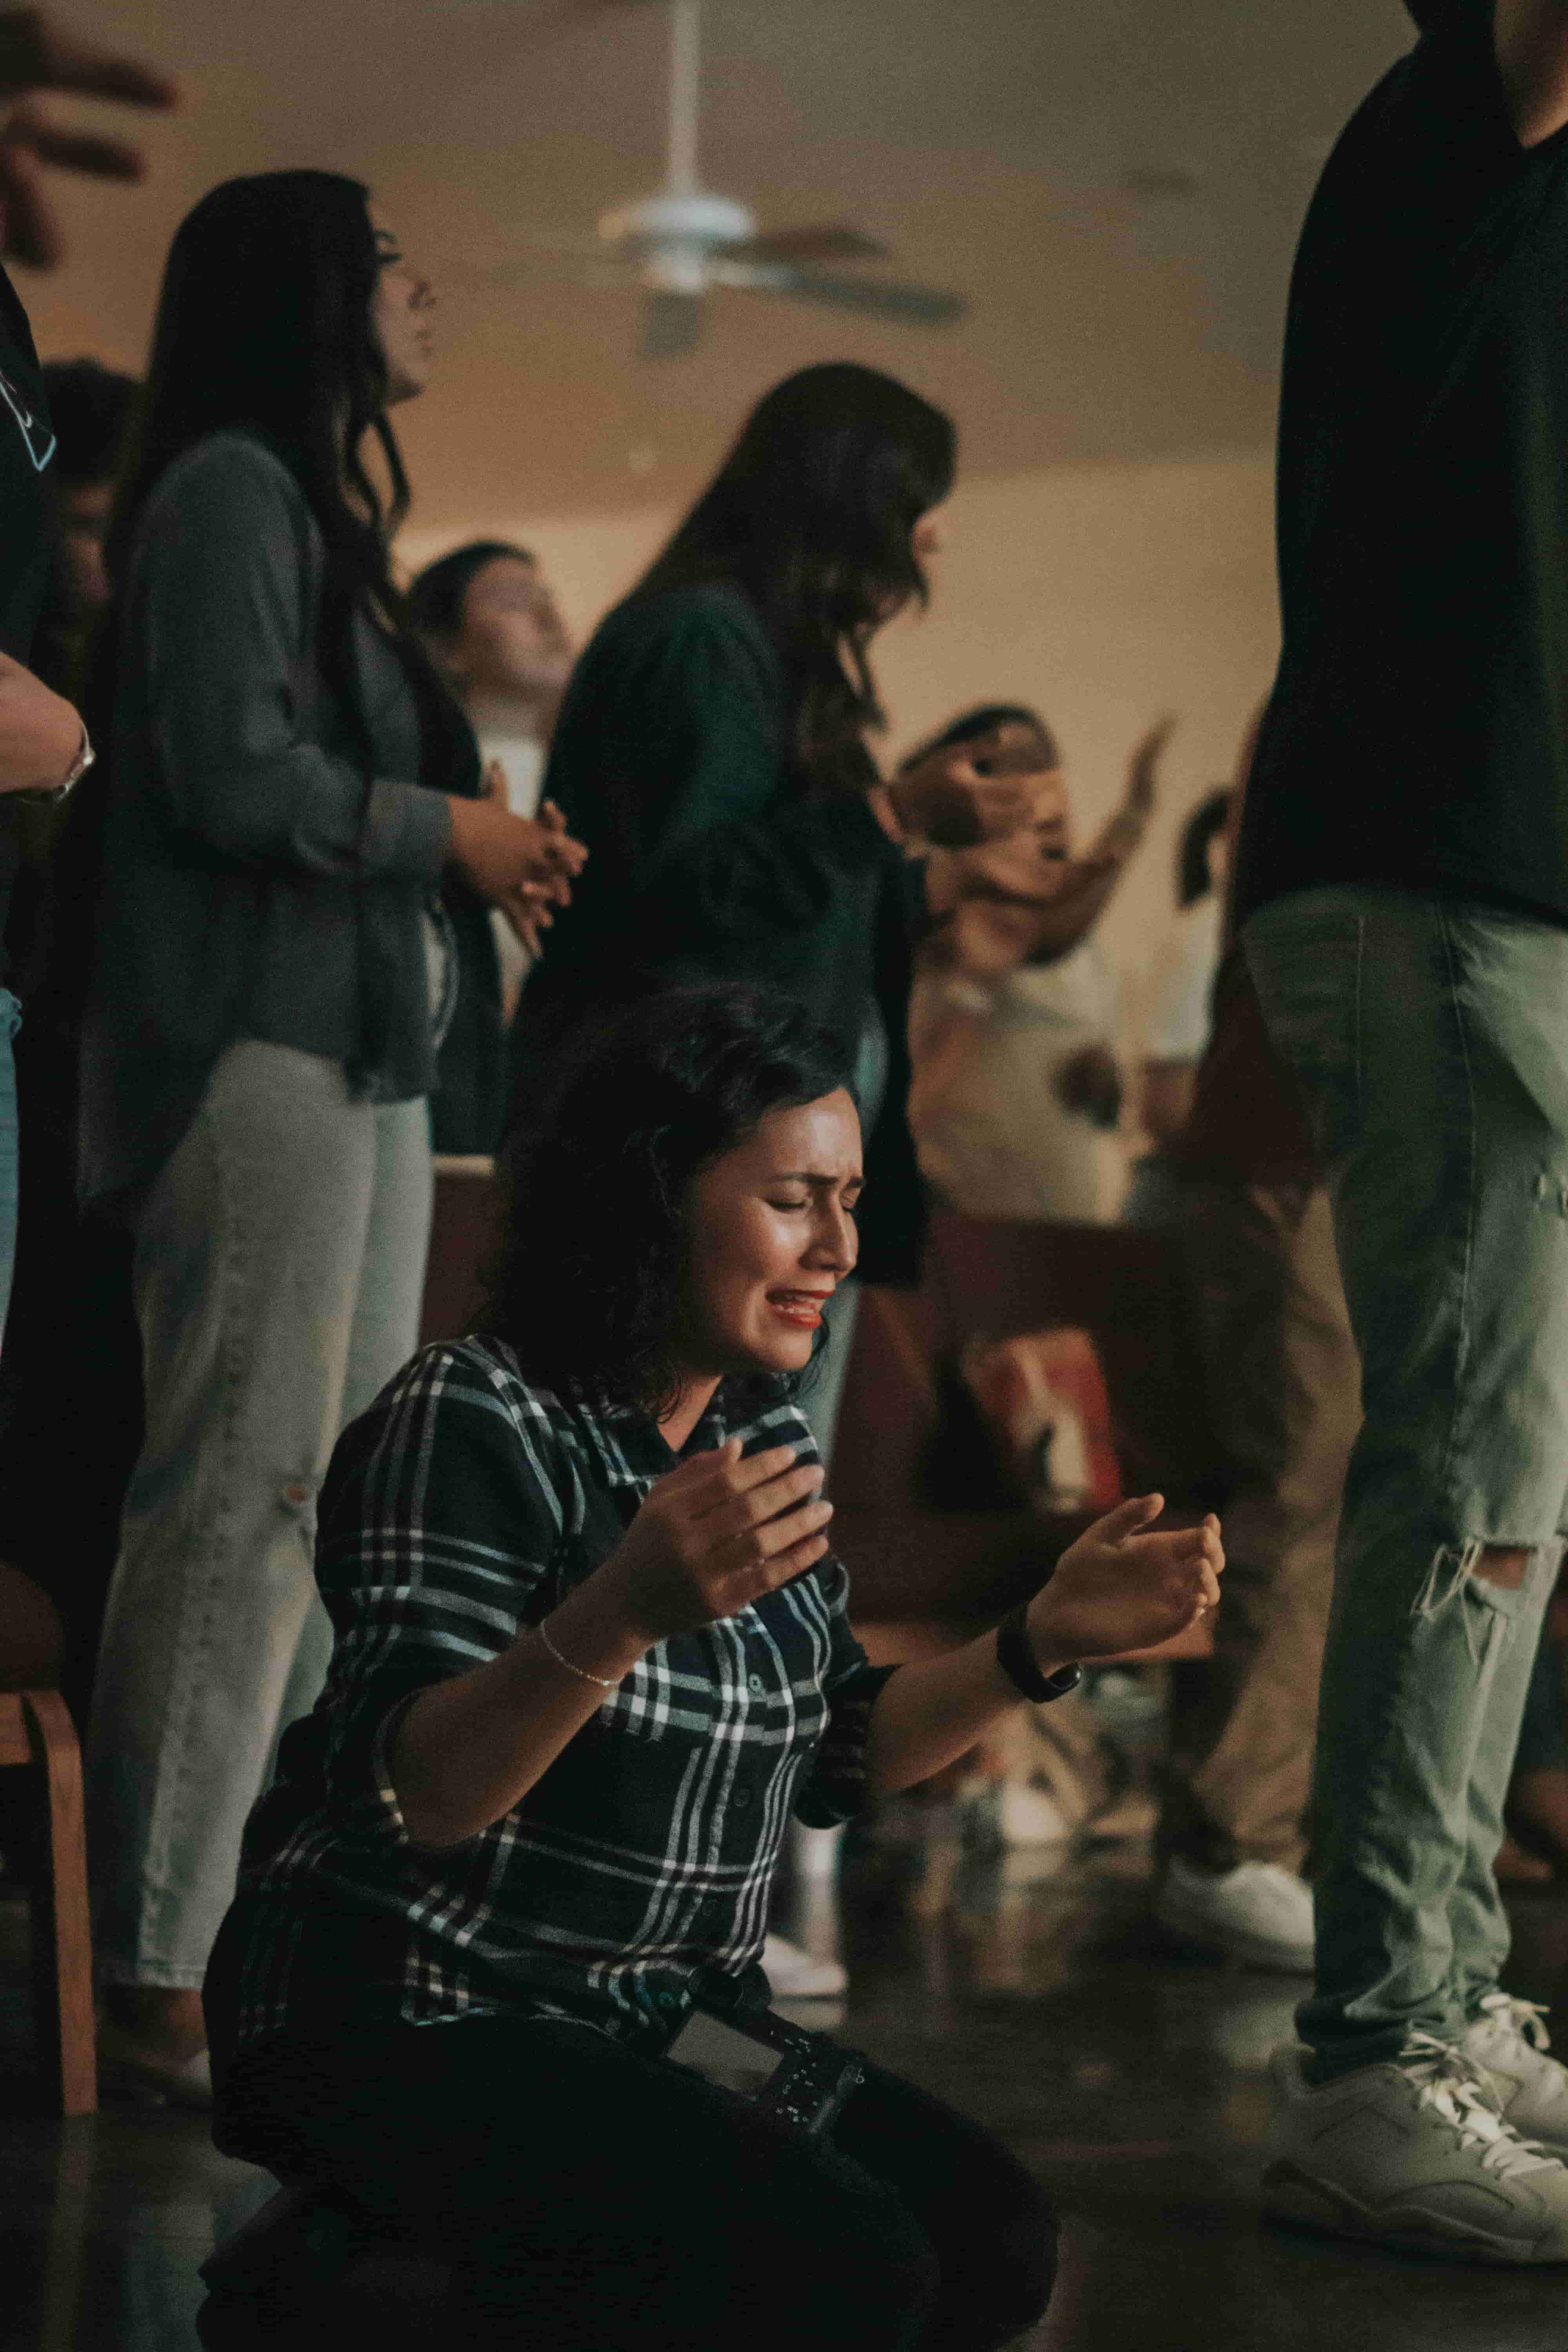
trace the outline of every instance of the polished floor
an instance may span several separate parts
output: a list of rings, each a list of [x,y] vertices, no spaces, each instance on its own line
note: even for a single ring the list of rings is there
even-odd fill
[[[1401,2259],[1272,2231],[1258,2224],[1255,2187],[1268,2050],[1289,2030],[1292,1982],[1226,1969],[1161,1945],[1144,1923],[1149,1857],[1142,1845],[1026,1850],[984,1861],[965,1854],[946,1817],[933,1813],[918,1845],[851,1850],[840,1885],[797,1889],[791,1925],[823,1949],[837,1939],[851,1973],[843,2036],[986,2120],[1047,2183],[1063,2219],[1063,2275],[1038,2349],[1042,2352],[1568,2352],[1568,2273],[1508,2273]],[[199,2119],[118,2109],[67,2127],[27,2114],[20,1914],[0,1908],[0,2348],[16,2352],[196,2352],[197,2263],[266,2190],[261,2176],[214,2154]],[[1511,1989],[1547,2002],[1568,1989],[1568,1892],[1520,1899]]]

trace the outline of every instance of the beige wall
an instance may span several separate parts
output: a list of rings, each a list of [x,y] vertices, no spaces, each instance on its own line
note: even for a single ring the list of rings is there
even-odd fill
[[[1042,471],[975,479],[952,498],[931,612],[897,622],[879,646],[878,670],[890,719],[888,751],[900,748],[968,702],[996,698],[1037,702],[1059,733],[1086,830],[1109,811],[1120,791],[1128,750],[1145,725],[1166,710],[1181,721],[1167,756],[1165,793],[1147,845],[1102,926],[1102,940],[1127,981],[1125,1018],[1135,1031],[1148,971],[1169,921],[1173,842],[1183,814],[1231,767],[1248,712],[1268,686],[1277,648],[1269,457],[1260,454],[1187,463]],[[474,518],[473,530],[521,539],[548,565],[574,625],[584,632],[633,580],[672,521],[667,510],[648,507],[610,518]],[[408,531],[402,552],[415,565],[470,533]]]

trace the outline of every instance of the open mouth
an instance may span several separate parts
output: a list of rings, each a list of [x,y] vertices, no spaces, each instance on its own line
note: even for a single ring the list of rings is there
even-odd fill
[[[801,1290],[776,1290],[767,1294],[768,1305],[775,1316],[799,1328],[813,1329],[820,1326],[824,1308],[833,1294],[831,1289],[820,1291]]]

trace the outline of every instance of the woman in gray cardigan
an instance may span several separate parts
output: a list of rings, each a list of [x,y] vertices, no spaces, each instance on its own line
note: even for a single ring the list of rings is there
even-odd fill
[[[426,1097],[451,963],[437,892],[448,869],[530,932],[580,857],[562,835],[481,795],[474,739],[403,630],[385,549],[407,495],[385,407],[421,390],[429,367],[429,292],[370,215],[363,186],[331,173],[288,173],[227,183],[201,202],[177,234],[161,299],[141,442],[114,524],[118,610],[99,698],[110,719],[93,964],[81,1045],[83,1192],[133,1223],[148,1433],[130,1489],[101,1651],[88,1760],[100,1961],[110,1991],[105,2057],[144,2086],[200,2100],[207,2079],[198,1987],[232,1887],[241,1832],[281,1728],[314,1703],[331,1641],[311,1580],[315,1493],[340,1427],[363,1409],[416,1347],[432,1188]],[[379,497],[361,454],[367,435],[379,443],[392,497]]]

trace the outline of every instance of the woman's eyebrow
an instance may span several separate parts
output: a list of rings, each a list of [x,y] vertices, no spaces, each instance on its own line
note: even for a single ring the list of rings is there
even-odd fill
[[[820,1171],[795,1170],[776,1171],[766,1181],[773,1182],[797,1182],[816,1186],[830,1186],[845,1183],[857,1187],[863,1185],[865,1177],[859,1172],[846,1176]]]

